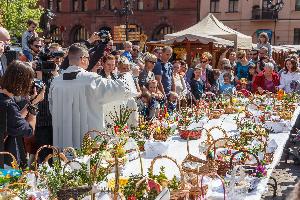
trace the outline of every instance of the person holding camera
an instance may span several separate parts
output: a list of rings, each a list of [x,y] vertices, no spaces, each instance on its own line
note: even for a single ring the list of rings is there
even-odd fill
[[[25,168],[27,164],[25,147],[23,137],[29,137],[33,135],[35,129],[36,121],[36,116],[38,112],[37,104],[44,99],[45,87],[42,88],[39,94],[37,93],[37,89],[33,87],[34,79],[35,74],[32,68],[29,64],[18,61],[13,61],[9,66],[1,79],[0,84],[0,102],[1,118],[0,122],[4,130],[3,129],[0,136],[4,136],[4,142],[1,141],[1,145],[4,144],[4,150],[13,154],[17,160],[20,167]],[[19,96],[26,97],[28,96],[31,95],[31,97],[26,106],[21,110],[15,101],[14,97]],[[7,165],[11,165],[12,160],[5,157],[5,162]]]
[[[96,73],[86,71],[89,65],[89,52],[85,46],[77,43],[70,46],[68,54],[69,62],[70,66],[57,77],[53,79],[49,92],[49,97],[50,110],[52,115],[53,135],[53,145],[61,148],[68,147],[80,148],[83,137],[86,132],[93,129],[101,131],[105,131],[105,126],[103,110],[103,105],[118,100],[126,100],[137,95],[136,91],[126,85],[127,80],[126,73],[122,78],[115,80],[103,78]],[[104,47],[107,43],[103,43]],[[115,63],[115,59],[111,62]]]

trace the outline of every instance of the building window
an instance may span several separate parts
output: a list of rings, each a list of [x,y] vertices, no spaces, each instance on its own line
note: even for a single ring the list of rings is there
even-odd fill
[[[296,11],[300,11],[300,0],[296,0],[295,5],[295,9]]]
[[[114,0],[109,0],[109,8],[110,10],[114,10],[115,9]]]
[[[97,10],[100,10],[105,8],[106,2],[105,1],[107,0],[97,0]]]
[[[143,0],[138,0],[137,3],[137,9],[139,10],[143,10],[144,8],[144,4]]]
[[[219,12],[219,0],[210,0],[210,11],[211,13],[215,13]]]
[[[174,9],[174,0],[168,0],[168,8],[170,9]]]
[[[164,39],[164,35],[173,33],[173,30],[171,26],[167,25],[162,25],[158,27],[153,34],[153,40],[160,40]]]
[[[57,10],[55,11],[60,12],[62,9],[62,0],[57,0]]]
[[[48,5],[47,6],[49,10],[53,10],[53,0],[48,0]]]
[[[72,4],[73,12],[78,12],[79,10],[79,0],[73,0],[73,6]]]
[[[300,45],[300,28],[295,28],[294,31],[294,45]]]
[[[81,11],[88,11],[88,0],[82,0],[81,3]]]
[[[238,0],[229,0],[229,12],[232,13],[238,12]]]
[[[62,33],[59,27],[52,27],[51,32],[51,38],[52,42],[61,44],[62,42]]]
[[[157,7],[160,11],[161,10],[164,8],[164,0],[157,0]]]
[[[269,0],[263,0],[262,3],[262,9],[264,10],[268,10]]]
[[[88,38],[88,33],[86,29],[84,27],[80,26],[78,27],[77,27],[74,33],[73,43],[74,41],[74,43],[84,41],[82,40],[87,40]]]

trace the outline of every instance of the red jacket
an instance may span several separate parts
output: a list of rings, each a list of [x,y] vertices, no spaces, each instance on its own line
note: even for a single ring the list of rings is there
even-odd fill
[[[253,93],[257,92],[257,88],[260,87],[264,90],[265,90],[265,77],[263,72],[260,72],[255,78],[255,79],[252,86]],[[274,72],[272,74],[272,78],[274,86],[278,86],[280,83],[280,79],[278,74]]]

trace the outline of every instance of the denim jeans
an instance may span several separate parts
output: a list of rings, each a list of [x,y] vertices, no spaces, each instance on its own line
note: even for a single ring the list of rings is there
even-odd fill
[[[33,56],[30,51],[26,50],[23,50],[23,53],[29,62],[31,62],[33,60]]]

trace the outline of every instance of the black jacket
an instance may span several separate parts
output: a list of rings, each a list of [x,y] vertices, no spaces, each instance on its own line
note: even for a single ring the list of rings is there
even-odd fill
[[[2,133],[0,134],[5,134],[7,136],[5,141],[4,142],[4,150],[13,154],[17,160],[20,167],[25,167],[27,163],[26,156],[25,148],[24,144],[23,137],[28,137],[32,135],[33,134],[33,130],[29,123],[22,117],[20,113],[20,109],[14,99],[7,96],[2,93],[0,93],[0,110],[6,110],[7,116],[7,123],[6,128],[7,132],[6,133]],[[11,158],[7,157],[5,157],[5,162],[7,165],[11,165]]]

